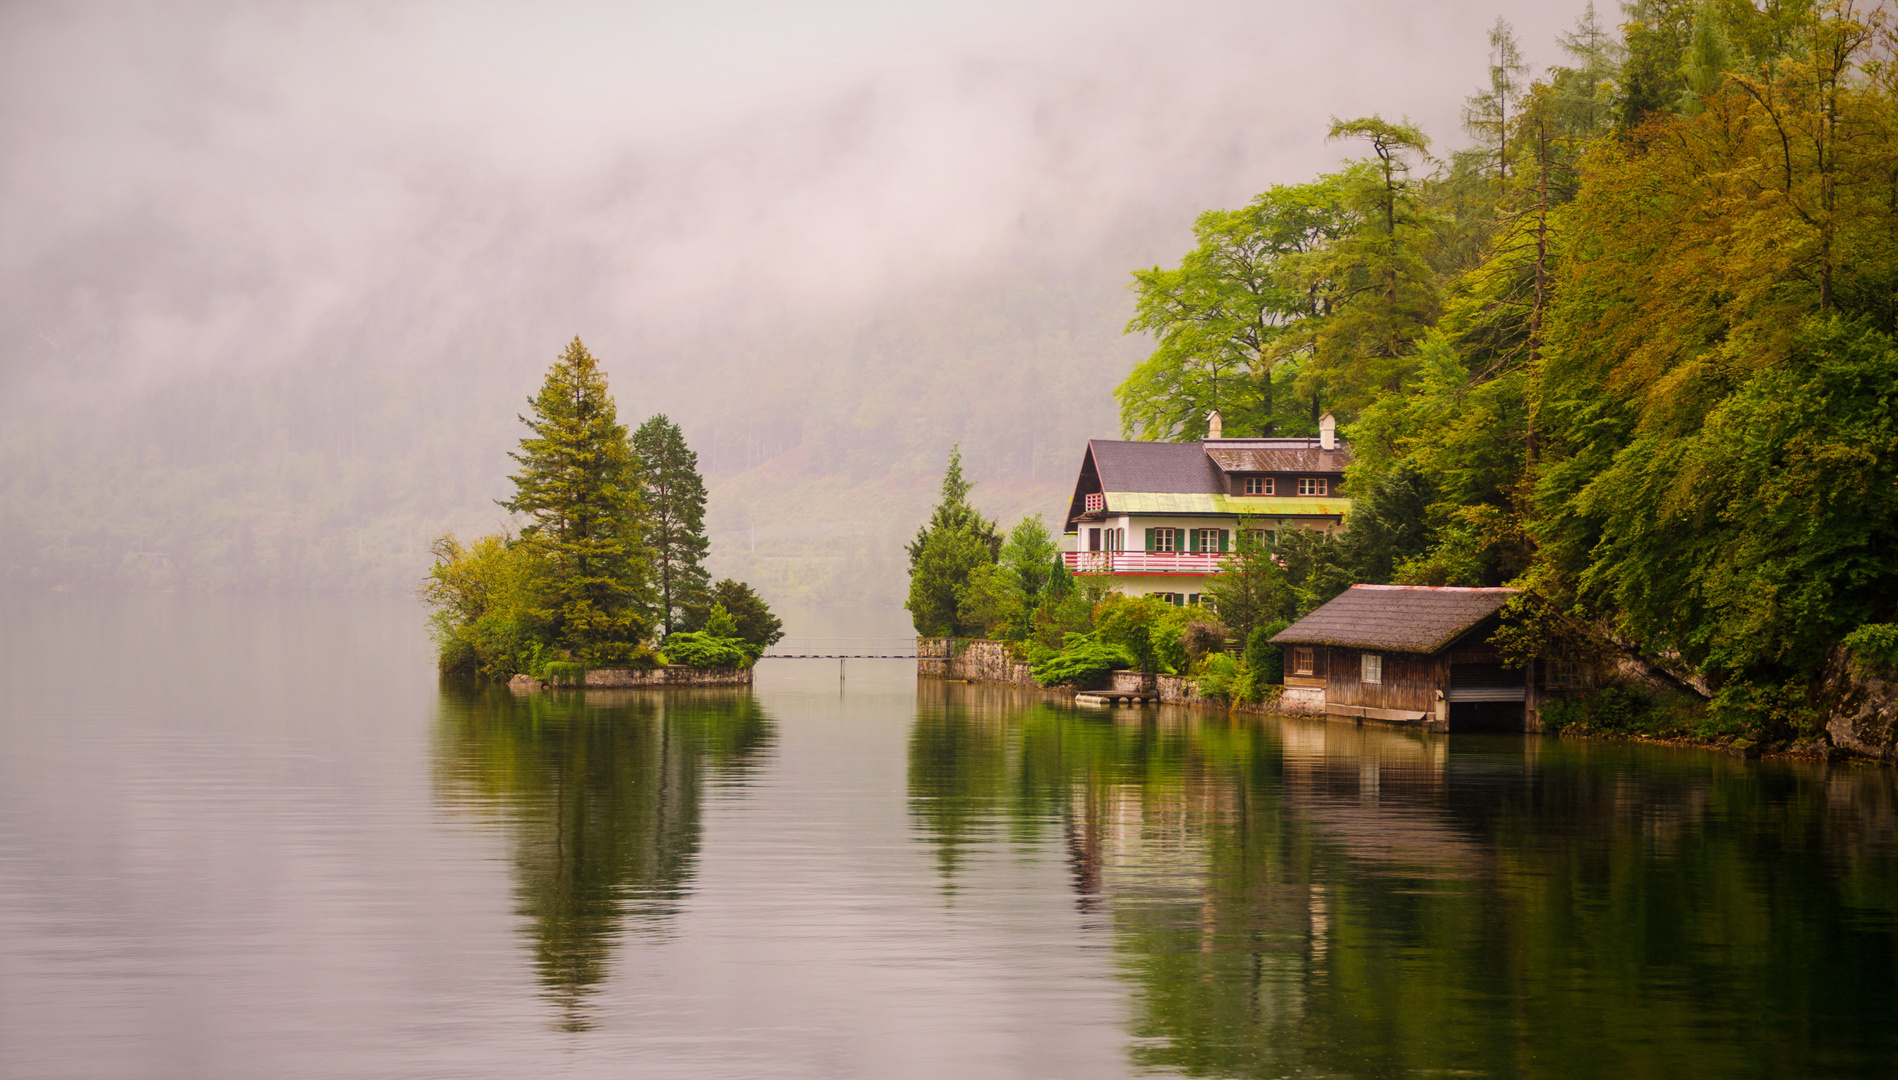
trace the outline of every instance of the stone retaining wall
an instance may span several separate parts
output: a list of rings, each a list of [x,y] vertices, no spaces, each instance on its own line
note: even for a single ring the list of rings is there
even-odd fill
[[[582,689],[618,689],[675,686],[750,686],[753,681],[753,669],[711,668],[696,668],[680,665],[649,669],[603,668],[586,670]],[[542,680],[526,675],[515,675],[509,684],[512,689],[536,690],[548,686]]]
[[[963,679],[1034,687],[1030,664],[1012,659],[1003,643],[986,640],[960,639],[918,639],[918,675],[942,678]],[[1154,675],[1152,690],[1163,702],[1182,704],[1207,704],[1206,699],[1198,697],[1196,681],[1174,675]],[[1118,693],[1148,693],[1140,673],[1123,671],[1113,673],[1108,689]]]
[[[917,673],[924,676],[1035,686],[1029,664],[1013,660],[1002,643],[988,640],[956,639],[919,639],[917,645]]]

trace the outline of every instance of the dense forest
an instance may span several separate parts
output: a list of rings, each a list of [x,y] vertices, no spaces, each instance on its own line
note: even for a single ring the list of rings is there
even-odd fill
[[[910,605],[921,633],[985,632],[1016,642],[1044,681],[1082,681],[1125,666],[1206,674],[1242,699],[1271,676],[1264,636],[1357,582],[1521,588],[1499,643],[1515,660],[1580,650],[1635,659],[1685,700],[1660,709],[1659,732],[1796,741],[1822,727],[1821,677],[1829,662],[1898,663],[1898,72],[1885,13],[1847,5],[1639,2],[1614,35],[1591,6],[1561,42],[1568,62],[1532,79],[1507,22],[1492,29],[1489,76],[1462,111],[1473,146],[1439,158],[1415,125],[1378,116],[1333,121],[1328,136],[1358,155],[1308,183],[1274,186],[1240,209],[1205,212],[1180,263],[1136,272],[1137,313],[1128,329],[1152,334],[1158,347],[1116,390],[1129,438],[1199,440],[1216,409],[1228,435],[1311,435],[1324,412],[1339,416],[1354,450],[1345,533],[1282,532],[1268,551],[1241,550],[1209,587],[1227,635],[1244,645],[1240,665],[1194,642],[1194,616],[1033,583],[993,530],[952,538],[963,494],[955,463],[914,575]],[[987,601],[993,580],[1020,581],[1001,605]],[[1629,711],[1610,694],[1596,717]]]
[[[1305,434],[1322,410],[1338,414],[1356,451],[1350,534],[1316,553],[1333,581],[1524,586],[1537,606],[1523,613],[1537,636],[1593,626],[1669,664],[1721,706],[1796,729],[1812,722],[1806,702],[1829,649],[1849,637],[1869,652],[1889,651],[1898,603],[1898,72],[1885,13],[1848,4],[1639,1],[1616,36],[1591,8],[1562,43],[1568,62],[1532,79],[1506,22],[1494,28],[1489,78],[1463,111],[1474,146],[1439,159],[1415,127],[1378,117],[1335,122],[1329,135],[1363,155],[1305,184],[1273,187],[1239,210],[1207,212],[1196,225],[1197,246],[1176,266],[1138,273],[1138,328],[1155,333],[1160,346],[1117,391],[1130,435],[1195,439],[1215,407],[1236,434]]]

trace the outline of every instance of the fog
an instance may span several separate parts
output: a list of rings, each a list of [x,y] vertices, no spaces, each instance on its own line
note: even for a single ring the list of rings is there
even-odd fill
[[[575,334],[605,361],[625,421],[663,411],[683,425],[712,483],[713,570],[751,579],[776,601],[901,602],[901,544],[926,511],[949,444],[960,441],[989,513],[1059,517],[1085,438],[1119,434],[1111,391],[1148,345],[1126,335],[1129,271],[1180,256],[1195,215],[1332,166],[1354,149],[1323,139],[1331,116],[1409,115],[1446,149],[1463,144],[1457,110],[1484,75],[1488,25],[1506,13],[1539,69],[1579,4],[1383,3],[274,4],[10,4],[0,11],[0,573],[10,585],[336,591],[406,589],[424,569],[429,536],[495,530],[522,399]]]

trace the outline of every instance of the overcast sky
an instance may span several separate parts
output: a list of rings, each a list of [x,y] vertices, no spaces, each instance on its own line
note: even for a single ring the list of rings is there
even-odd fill
[[[1325,168],[1352,150],[1322,140],[1330,115],[1409,114],[1445,144],[1457,144],[1456,107],[1481,76],[1495,2],[1187,3],[482,3],[10,3],[0,11],[0,387],[16,406],[75,391],[133,393],[176,372],[304,359],[369,309],[400,311],[411,356],[441,347],[457,323],[503,312],[533,340],[536,369],[559,340],[603,316],[657,336],[690,336],[709,321],[814,317],[873,307],[880,294],[1086,247],[1133,222],[1183,251],[1192,213]],[[1580,10],[1564,3],[1511,5],[1507,13],[1538,65],[1555,60],[1554,37]]]

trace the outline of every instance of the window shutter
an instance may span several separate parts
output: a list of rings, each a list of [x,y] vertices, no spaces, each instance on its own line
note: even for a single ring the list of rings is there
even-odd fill
[[[1219,532],[1219,550],[1221,554],[1230,552],[1230,538],[1231,534],[1230,530],[1222,529]]]
[[[1154,542],[1154,530],[1148,527],[1145,531],[1145,550],[1148,552],[1153,552],[1155,547]]]

